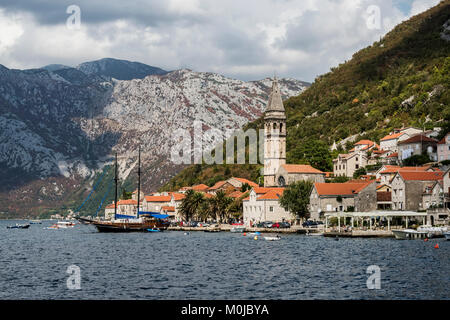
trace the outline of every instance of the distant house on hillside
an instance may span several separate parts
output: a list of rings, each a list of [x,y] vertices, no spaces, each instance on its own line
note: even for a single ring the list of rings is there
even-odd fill
[[[432,161],[437,161],[437,145],[438,141],[432,138],[428,138],[426,135],[419,134],[398,143],[399,155],[399,160],[402,161],[414,155],[418,155],[427,154]]]
[[[361,152],[345,154],[339,154],[337,158],[333,160],[333,170],[334,176],[340,176],[353,177],[354,172],[360,168],[365,167],[368,163],[368,158],[366,154]]]
[[[447,133],[438,143],[437,147],[437,151],[438,161],[440,162],[446,160],[450,160],[450,133]]]
[[[332,212],[352,210],[362,212],[376,210],[377,206],[376,183],[373,181],[366,181],[346,183],[315,183],[310,196],[310,205],[311,219],[316,220],[322,219],[322,213]]]
[[[422,133],[422,130],[416,128],[410,127],[400,129],[396,129],[388,135],[384,137],[380,140],[380,146],[381,150],[390,150],[394,152],[398,152],[398,143],[407,139],[415,135]]]
[[[228,194],[232,193],[232,192],[241,190],[241,189],[244,184],[248,184],[251,187],[259,187],[259,185],[254,182],[244,178],[243,178],[232,177],[227,180],[220,181],[218,182],[213,186],[209,188],[208,188],[207,192],[214,195],[215,194],[220,190],[221,190]]]

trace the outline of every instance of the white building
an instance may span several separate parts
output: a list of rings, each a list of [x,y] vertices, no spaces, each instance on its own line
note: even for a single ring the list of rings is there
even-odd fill
[[[294,217],[290,212],[285,210],[280,206],[279,201],[280,196],[283,194],[284,188],[253,188],[247,198],[243,199],[243,215],[244,225],[248,227],[254,226],[258,223],[266,221],[278,222],[287,221],[291,221]]]

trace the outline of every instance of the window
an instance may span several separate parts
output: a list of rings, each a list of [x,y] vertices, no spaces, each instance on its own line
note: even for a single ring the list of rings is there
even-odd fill
[[[270,212],[273,212],[273,206],[270,206],[269,209]]]
[[[359,169],[359,164],[356,164],[355,167],[355,169]]]

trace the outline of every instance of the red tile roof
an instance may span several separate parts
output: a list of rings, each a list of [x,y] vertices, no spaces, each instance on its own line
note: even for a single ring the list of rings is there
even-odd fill
[[[408,181],[433,181],[442,180],[445,173],[441,171],[437,172],[422,172],[402,171],[398,172],[403,179],[403,180]]]
[[[257,198],[257,200],[278,200],[283,193],[284,190],[270,190],[270,191]]]
[[[368,182],[362,183],[315,183],[314,185],[319,195],[319,196],[323,196],[330,195],[328,196],[341,195],[352,195],[357,194],[368,186],[374,182],[372,181]]]
[[[239,181],[244,184],[246,183],[250,185],[252,187],[256,187],[260,186],[256,183],[247,179],[243,178],[231,177],[234,179]]]
[[[386,166],[387,169],[379,173],[382,174],[392,173],[401,172],[411,171],[416,172],[424,172],[430,169],[430,166],[425,166],[417,167],[407,166],[403,167],[397,166]]]
[[[208,189],[209,187],[207,185],[203,184],[197,184],[199,185],[195,185],[191,187],[192,190],[199,191],[204,191]]]
[[[177,201],[181,200],[186,197],[185,194],[173,192],[169,192],[169,194],[168,192],[169,196],[173,196],[175,201]]]
[[[369,140],[361,140],[356,143],[354,144],[357,145],[368,145],[370,147],[374,145],[375,143],[373,141]]]
[[[223,186],[227,181],[218,181],[215,185],[209,188],[208,190],[215,190]]]
[[[284,188],[272,187],[256,187],[252,189],[254,190],[256,194],[264,194],[272,190],[278,191],[281,192],[285,189]]]
[[[295,164],[283,164],[282,167],[289,173],[302,173],[321,174],[325,174],[325,173],[317,169],[316,169],[309,165]]]
[[[390,155],[386,157],[388,158],[398,158],[398,152],[395,152]]]
[[[397,144],[405,144],[421,142],[432,142],[437,143],[438,141],[421,134],[419,134],[407,139],[402,141]]]
[[[227,195],[228,197],[235,198],[235,199],[240,198],[243,194],[244,196],[244,193],[240,191],[236,190],[238,191],[235,191]]]
[[[170,202],[171,200],[171,196],[169,195],[167,196],[146,196],[144,197],[147,202]]]
[[[380,141],[384,141],[393,139],[397,139],[398,138],[404,134],[406,133],[401,132],[400,133],[396,133],[394,134],[388,135],[382,138]]]
[[[169,212],[175,212],[175,207],[173,206],[162,206],[162,210]]]

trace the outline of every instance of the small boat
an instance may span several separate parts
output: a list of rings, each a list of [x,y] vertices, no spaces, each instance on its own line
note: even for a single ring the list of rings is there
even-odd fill
[[[257,232],[247,233],[250,235],[260,236],[262,234],[260,232],[256,231]]]
[[[277,235],[278,236],[264,236],[264,239],[267,241],[277,241],[281,239],[281,237]]]
[[[323,236],[324,234],[325,233],[315,232],[316,233],[312,232],[313,233],[308,232],[305,234],[308,236]]]
[[[42,221],[40,220],[30,220],[30,224],[42,224]]]
[[[448,228],[446,227],[435,227],[428,225],[422,225],[424,226],[419,226],[417,229],[417,231],[422,232],[428,232],[428,238],[435,238],[444,237],[444,233],[448,231]]]
[[[396,239],[403,240],[418,239],[422,239],[429,238],[429,232],[423,231],[419,231],[411,229],[406,229],[402,230],[392,230],[393,233]]]
[[[65,229],[69,228],[73,228],[75,225],[75,223],[68,221],[58,221],[56,225],[59,227],[57,228]]]
[[[7,226],[7,229],[26,229],[30,227],[30,224],[19,224],[15,223],[17,224],[11,226]]]
[[[161,232],[161,230],[157,228],[150,228],[152,229],[147,229],[148,232]]]
[[[231,228],[230,231],[230,232],[235,233],[241,233],[245,232],[245,227],[243,226],[235,226]]]
[[[58,230],[59,228],[57,224],[53,224],[53,225],[48,227],[44,227],[43,229],[50,230]]]
[[[220,232],[221,230],[219,225],[218,224],[214,224],[216,225],[213,225],[209,227],[208,227],[203,231],[206,232]]]
[[[444,232],[443,234],[446,240],[450,240],[450,231],[446,231],[448,232]]]

